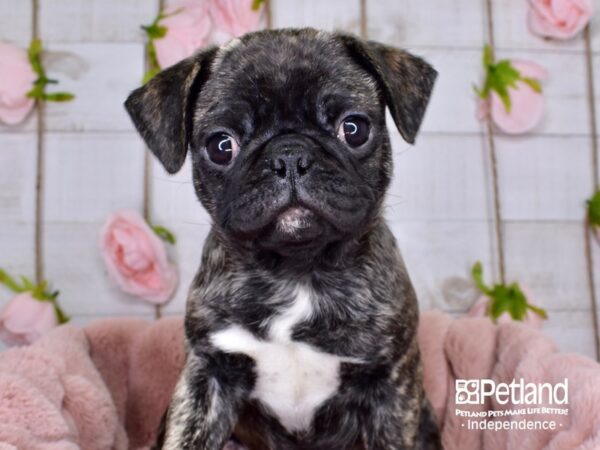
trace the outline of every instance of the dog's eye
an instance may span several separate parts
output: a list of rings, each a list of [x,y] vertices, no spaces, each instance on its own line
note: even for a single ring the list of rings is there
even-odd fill
[[[365,118],[358,116],[348,116],[341,123],[338,130],[338,137],[352,147],[358,147],[365,143],[369,139],[370,129],[369,123]]]
[[[239,146],[233,137],[226,133],[221,132],[211,136],[208,140],[206,146],[207,153],[211,161],[220,165],[226,165],[230,163],[237,154],[239,150]]]

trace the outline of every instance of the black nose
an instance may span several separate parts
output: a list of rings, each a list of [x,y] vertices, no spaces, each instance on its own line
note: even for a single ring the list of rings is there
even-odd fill
[[[299,178],[306,175],[313,163],[313,159],[308,150],[301,148],[287,148],[283,152],[273,155],[271,159],[271,168],[276,175],[283,179],[288,178]]]

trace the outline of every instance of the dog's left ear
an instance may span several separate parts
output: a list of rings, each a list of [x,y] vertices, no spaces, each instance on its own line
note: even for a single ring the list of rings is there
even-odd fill
[[[203,51],[172,66],[162,71],[141,87],[132,92],[125,102],[125,106],[136,128],[150,149],[161,162],[169,173],[175,173],[184,165],[193,119],[193,107],[201,89],[202,85],[209,75],[209,68],[218,48],[214,47]]]
[[[375,77],[383,92],[386,103],[389,108],[398,130],[406,141],[413,144],[420,126],[438,73],[424,60],[405,51],[391,47],[372,41],[366,41],[350,35],[339,35],[350,54],[358,63]]]

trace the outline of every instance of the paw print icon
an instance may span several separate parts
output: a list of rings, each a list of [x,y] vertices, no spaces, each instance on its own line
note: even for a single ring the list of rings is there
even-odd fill
[[[455,402],[457,405],[478,404],[480,403],[480,391],[479,387],[480,385],[479,380],[471,380],[457,379],[455,383],[456,394],[455,398]]]

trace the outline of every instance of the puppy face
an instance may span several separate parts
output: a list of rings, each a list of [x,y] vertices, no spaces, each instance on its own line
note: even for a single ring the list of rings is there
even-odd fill
[[[146,85],[132,93],[125,105],[149,147],[172,174],[181,168],[189,148],[193,162],[194,185],[198,196],[211,215],[218,233],[235,244],[299,258],[317,254],[328,245],[355,238],[367,230],[379,212],[392,170],[390,145],[385,124],[385,106],[389,108],[400,131],[408,142],[413,142],[423,115],[436,73],[427,63],[405,52],[348,36],[303,29],[266,31],[249,34],[219,49],[209,49],[162,72]]]

